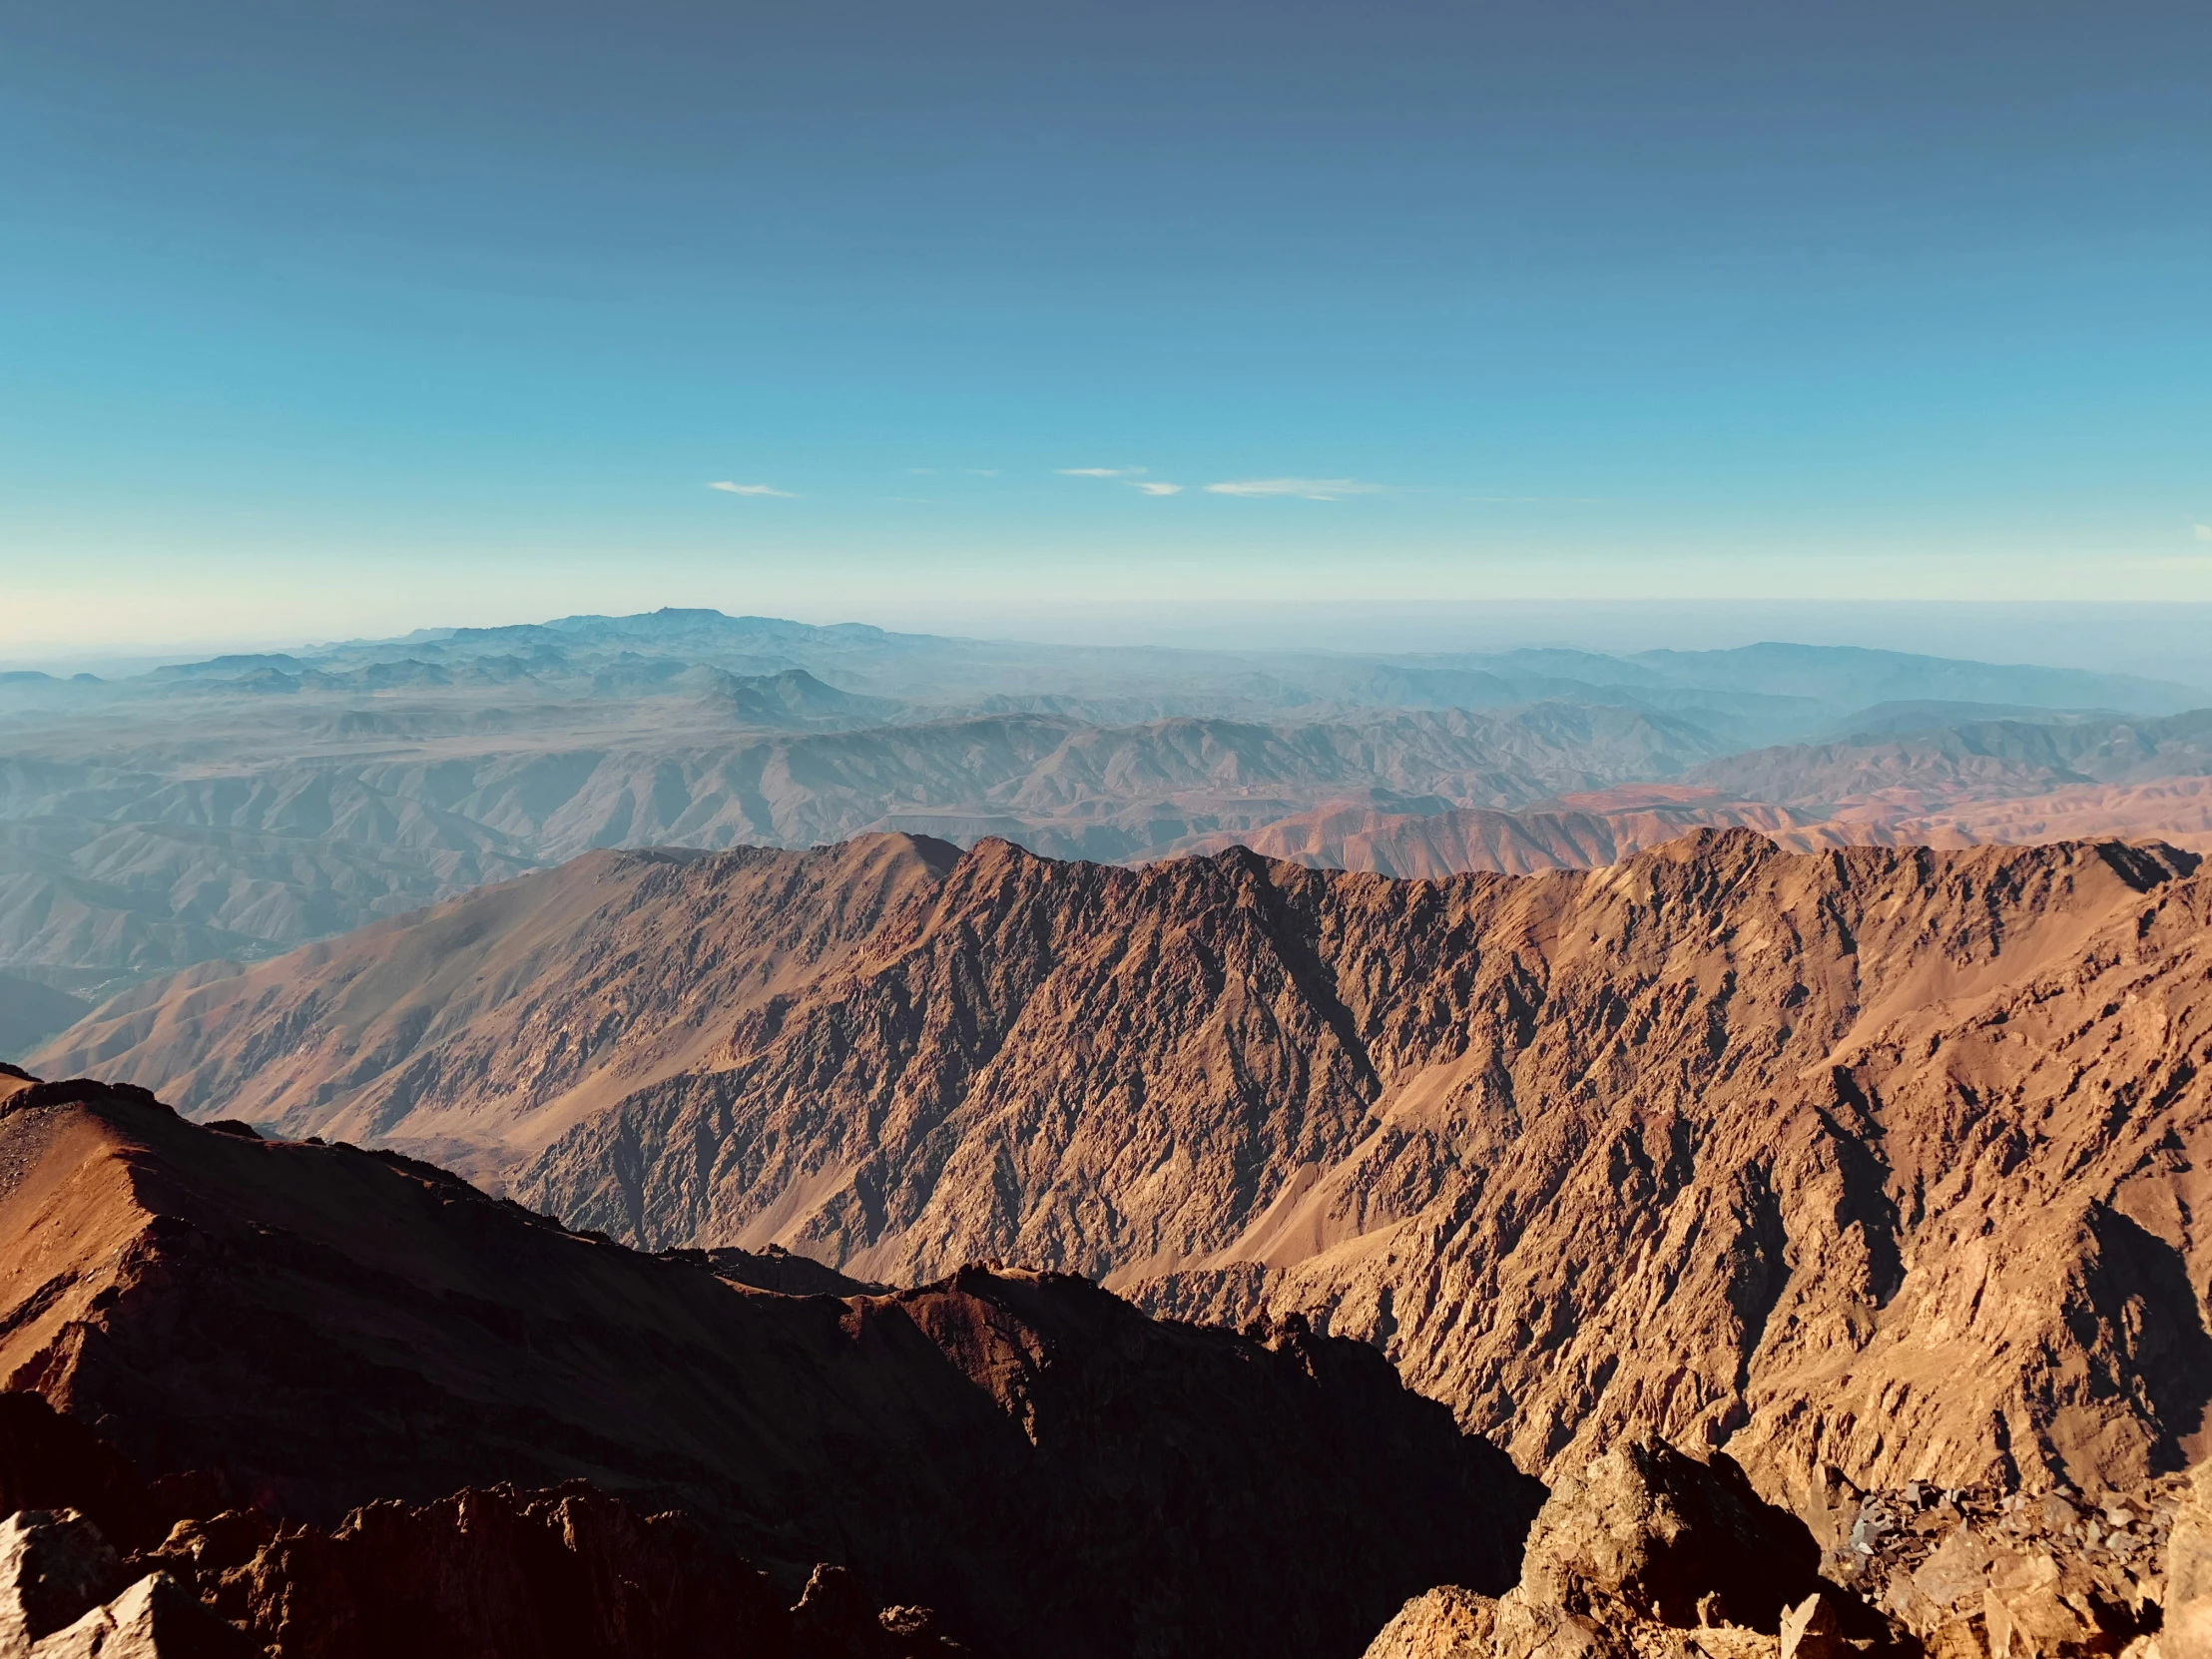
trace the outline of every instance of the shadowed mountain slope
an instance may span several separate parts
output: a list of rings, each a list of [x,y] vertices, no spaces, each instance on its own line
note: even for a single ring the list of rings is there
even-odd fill
[[[2212,1202],[2212,881],[2186,852],[2118,844],[1792,854],[1738,830],[1701,832],[1600,871],[1408,881],[1308,870],[1237,851],[1129,870],[884,837],[815,852],[587,862],[234,977],[153,991],[81,1025],[44,1062],[187,1087],[195,1107],[419,1144],[455,1136],[534,1204],[647,1245],[786,1246],[868,1278],[910,1283],[983,1255],[1098,1276],[1157,1307],[1228,1322],[1293,1310],[1383,1347],[1411,1380],[1539,1470],[1631,1431],[1726,1445],[1771,1487],[1833,1462],[1865,1485],[1913,1476],[2134,1479],[2197,1444],[2211,1377]]]
[[[791,1297],[749,1288],[696,1259],[653,1259],[491,1199],[435,1168],[345,1146],[264,1142],[239,1129],[199,1129],[135,1090],[0,1081],[0,1377],[100,1430],[149,1474],[203,1469],[269,1511],[326,1523],[370,1499],[436,1499],[462,1486],[586,1479],[635,1502],[679,1506],[794,1592],[817,1560],[849,1566],[872,1601],[932,1605],[950,1632],[986,1653],[1356,1653],[1402,1597],[1437,1579],[1506,1582],[1538,1492],[1493,1447],[1458,1432],[1445,1409],[1406,1392],[1380,1355],[1289,1321],[1254,1336],[1156,1322],[1080,1279],[976,1268],[895,1296]]]

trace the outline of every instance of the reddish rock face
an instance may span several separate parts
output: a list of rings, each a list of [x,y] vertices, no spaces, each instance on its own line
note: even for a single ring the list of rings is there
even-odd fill
[[[812,853],[602,858],[228,978],[146,992],[73,1038],[139,1081],[176,1079],[199,1112],[446,1146],[565,1219],[647,1246],[787,1247],[860,1278],[912,1284],[985,1257],[1096,1276],[1155,1310],[1232,1325],[1292,1313],[1382,1347],[1413,1384],[1544,1472],[1641,1433],[1731,1450],[1770,1497],[1833,1465],[1858,1483],[2131,1483],[2198,1454],[2212,1370],[2212,882],[2189,853],[2117,844],[1789,854],[1742,830],[1699,833],[1602,870],[1412,882],[1301,869],[1238,851],[1127,870],[881,836]]]
[[[137,1490],[85,1436],[0,1453],[0,1501],[69,1502],[140,1538],[182,1515],[202,1522],[171,1561],[237,1622],[259,1628],[262,1606],[443,1607],[427,1564],[442,1559],[495,1625],[522,1631],[499,1598],[543,1601],[538,1580],[635,1580],[664,1612],[654,1552],[714,1549],[766,1571],[785,1607],[821,1561],[850,1569],[851,1594],[826,1579],[813,1618],[835,1626],[832,1605],[933,1607],[945,1630],[982,1653],[1355,1652],[1405,1596],[1439,1579],[1502,1585],[1539,1494],[1495,1449],[1458,1431],[1445,1408],[1407,1393],[1379,1353],[1288,1320],[1250,1336],[1157,1322],[1080,1279],[972,1267],[930,1287],[889,1295],[786,1296],[748,1286],[762,1258],[654,1258],[567,1230],[403,1157],[195,1128],[139,1091],[68,1082],[25,1088],[0,1105],[0,1376],[97,1429],[164,1482]],[[450,1498],[459,1487],[555,1484],[584,1476],[626,1503],[618,1514],[576,1495]],[[328,1532],[259,1534],[223,1509],[251,1509]],[[619,1632],[644,1616],[618,1595],[589,1614]],[[671,1507],[694,1517],[690,1533],[637,1516]],[[661,1652],[608,1638],[594,1653]],[[738,1618],[710,1599],[696,1619]]]

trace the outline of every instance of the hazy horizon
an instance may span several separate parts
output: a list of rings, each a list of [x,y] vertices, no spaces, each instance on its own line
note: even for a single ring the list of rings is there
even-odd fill
[[[861,614],[830,610],[781,618],[817,626],[857,623],[896,632],[1022,643],[1249,652],[1287,651],[1379,656],[1562,648],[1615,654],[1657,649],[1716,650],[1771,642],[1895,651],[1928,656],[2129,674],[2212,690],[2212,604],[2113,602],[1771,602],[1745,601],[1511,601],[1461,605],[1248,605],[1233,611],[1189,607],[1068,612],[983,610]],[[494,611],[423,619],[389,633],[221,635],[141,643],[125,641],[43,653],[0,649],[0,672],[92,673],[108,678],[136,675],[158,666],[228,654],[303,651],[445,629],[543,623],[561,616],[640,614],[578,607],[536,616]],[[733,601],[725,606],[672,607],[722,609],[732,615],[774,615]]]

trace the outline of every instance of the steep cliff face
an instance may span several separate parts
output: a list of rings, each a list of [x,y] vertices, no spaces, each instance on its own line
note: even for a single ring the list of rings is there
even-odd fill
[[[429,1505],[464,1487],[587,1480],[639,1506],[680,1508],[794,1596],[819,1561],[848,1567],[868,1606],[927,1605],[979,1652],[1356,1652],[1403,1597],[1435,1581],[1504,1582],[1538,1493],[1495,1448],[1459,1432],[1444,1407],[1410,1394],[1374,1350],[1284,1321],[1249,1335],[1157,1322],[1079,1278],[974,1268],[897,1295],[786,1296],[747,1285],[763,1264],[719,1255],[655,1258],[563,1229],[424,1164],[343,1146],[261,1141],[242,1126],[197,1127],[129,1088],[15,1082],[0,1106],[0,1379],[97,1429],[151,1475],[207,1471],[224,1501],[322,1525],[377,1499]],[[430,1551],[440,1520],[392,1514],[347,1524]],[[307,1541],[283,1572],[344,1565]]]
[[[1295,1311],[1383,1348],[1410,1379],[1537,1471],[1635,1433],[1728,1447],[1771,1493],[1832,1462],[1856,1480],[2131,1479],[2178,1462],[2199,1433],[2212,1366],[2206,1329],[2212,1192],[2212,879],[2172,848],[2080,843],[1949,852],[1862,847],[1798,855],[1741,830],[1700,832],[1601,870],[1409,881],[1301,869],[1238,850],[1134,870],[1052,862],[991,841],[966,854],[893,836],[806,854],[737,854],[599,874],[622,898],[577,906],[535,955],[515,951],[572,888],[518,883],[503,922],[486,896],[330,948],[329,966],[173,991],[72,1038],[134,1078],[197,1077],[257,1044],[303,1059],[232,1108],[302,1131],[330,1121],[394,1137],[469,1134],[530,1202],[643,1245],[785,1246],[868,1279],[910,1283],[985,1256],[1100,1277],[1154,1308],[1229,1323]],[[351,1032],[334,1013],[339,986],[376,979],[398,938],[450,934],[434,972],[486,987],[466,1009]]]

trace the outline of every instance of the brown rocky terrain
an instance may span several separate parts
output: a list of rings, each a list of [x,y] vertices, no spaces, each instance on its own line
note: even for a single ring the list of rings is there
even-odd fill
[[[2203,1659],[2212,1630],[2205,1575],[2212,1567],[2212,1461],[2097,1501],[2066,1487],[2034,1497],[1913,1483],[1889,1492],[1862,1492],[1833,1475],[1805,1510],[1814,1523],[1763,1504],[1725,1454],[1703,1465],[1662,1442],[1629,1443],[1562,1477],[1530,1532],[1520,1583],[1500,1599],[1445,1584],[1409,1600],[1370,1647],[1367,1659],[1522,1659],[1547,1651],[1676,1659],[1837,1659],[1848,1651],[1893,1650],[1961,1659],[2127,1654],[2132,1659]]]
[[[1852,848],[1799,856],[1735,830],[1697,834],[1599,871],[1410,882],[1307,870],[1240,851],[1128,870],[888,837],[810,852],[599,858],[263,967],[112,1004],[46,1061],[162,1085],[195,1109],[416,1147],[456,1140],[530,1202],[643,1245],[783,1246],[865,1279],[913,1283],[985,1255],[1103,1278],[1153,1308],[1231,1324],[1292,1313],[1382,1347],[1411,1382],[1540,1472],[1638,1432],[1731,1449],[1771,1496],[1832,1465],[1860,1484],[2129,1484],[2201,1449],[2212,1377],[2206,1170],[2212,1150],[2212,881],[2186,852],[2113,843],[1966,850]]]
[[[512,1177],[520,1196],[644,1246],[784,1246],[865,1278],[915,1282],[986,1254],[1105,1278],[1159,1309],[1230,1323],[1289,1311],[1382,1346],[1413,1382],[1538,1471],[1634,1432],[1729,1446],[1771,1494],[1832,1463],[1857,1482],[2127,1484],[2200,1447],[2212,1357],[2205,1316],[2212,883],[2186,853],[2110,845],[1793,855],[1736,830],[1697,835],[1599,872],[1413,883],[1309,871],[1235,852],[1130,871],[884,837],[818,852],[593,861],[253,971],[114,1006],[50,1062],[179,1084],[185,1101],[314,1133],[469,1139],[484,1162],[545,1146]]]
[[[817,856],[750,849],[709,857],[689,852],[601,853],[257,965],[209,964],[117,997],[33,1060],[44,1071],[149,1083],[191,1116],[232,1114],[420,1153],[479,1177],[498,1173],[569,1127],[663,1077],[690,1070],[726,1040],[730,1021],[831,971],[957,859],[954,847],[924,839],[868,836]]]
[[[287,1595],[318,1605],[383,1605],[382,1574],[409,1578],[411,1605],[497,1591],[503,1576],[657,1574],[653,1559],[712,1547],[769,1575],[763,1617],[796,1601],[820,1562],[848,1570],[852,1607],[932,1606],[944,1632],[980,1653],[1356,1652],[1404,1596],[1433,1581],[1503,1584],[1538,1492],[1501,1454],[1403,1387],[1380,1354],[1286,1318],[1243,1334],[1158,1322],[1078,1278],[976,1267],[898,1294],[785,1295],[752,1285],[777,1259],[692,1253],[653,1258],[494,1200],[432,1166],[347,1146],[262,1140],[236,1121],[195,1127],[139,1090],[0,1078],[0,1383],[39,1394],[155,1479],[141,1494],[113,1454],[60,1448],[88,1477],[56,1493],[53,1449],[12,1487],[12,1507],[81,1509],[128,1551],[167,1535],[159,1566],[238,1625],[279,1635]],[[550,1488],[581,1479],[607,1495],[453,1496],[465,1488]],[[706,1542],[640,1517],[680,1508]]]

